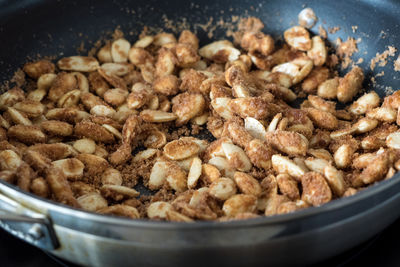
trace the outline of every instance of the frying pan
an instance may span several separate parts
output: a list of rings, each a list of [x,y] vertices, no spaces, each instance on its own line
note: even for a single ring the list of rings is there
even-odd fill
[[[100,215],[77,210],[24,192],[13,186],[0,181],[0,225],[14,235],[59,257],[78,264],[100,266],[245,266],[294,266],[311,264],[336,255],[370,238],[394,221],[400,214],[400,175],[395,175],[392,179],[378,183],[353,196],[333,201],[323,206],[310,208],[290,214],[239,221],[225,222],[200,222],[192,224],[135,220]],[[317,26],[311,30],[315,33],[319,25],[327,27],[339,26],[342,30],[328,36],[332,43],[338,36],[345,40],[349,36],[362,39],[358,45],[360,52],[356,55],[364,58],[363,68],[367,69],[369,60],[390,45],[400,43],[398,34],[400,6],[394,1],[291,1],[287,0],[265,1],[219,1],[180,1],[176,0],[160,1],[42,1],[0,1],[0,81],[9,80],[16,69],[31,58],[42,56],[76,55],[76,49],[83,41],[86,48],[90,48],[97,39],[119,26],[124,32],[129,33],[126,38],[133,42],[145,25],[166,29],[166,19],[192,26],[203,44],[211,40],[205,31],[192,25],[210,22],[215,23],[221,18],[228,23],[235,16],[257,16],[266,24],[264,31],[278,38],[283,31],[296,23],[298,12],[306,6],[313,8],[319,19]],[[376,73],[368,72],[364,87],[376,90],[382,97],[389,86],[395,90],[399,76],[389,64],[386,68],[376,69]],[[222,27],[217,27],[213,39],[223,38],[227,30]],[[384,69],[386,75],[376,78],[376,84],[368,83],[369,78]],[[357,25],[359,29],[353,34],[351,27]],[[167,29],[170,33],[182,28]]]

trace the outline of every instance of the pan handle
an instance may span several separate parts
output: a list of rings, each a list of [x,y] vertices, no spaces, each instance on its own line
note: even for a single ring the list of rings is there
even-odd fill
[[[0,193],[0,227],[17,237],[33,245],[45,250],[54,250],[60,246],[50,219],[44,215],[26,207],[10,198]]]

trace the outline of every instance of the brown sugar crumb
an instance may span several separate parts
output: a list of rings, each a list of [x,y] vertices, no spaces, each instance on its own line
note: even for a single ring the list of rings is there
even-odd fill
[[[338,26],[334,26],[336,27],[328,27],[328,31],[330,34],[334,34],[340,30],[341,28]]]
[[[144,160],[139,162],[135,162],[131,161],[130,164],[124,164],[117,167],[117,168],[121,173],[123,181],[123,185],[129,187],[133,187],[138,184],[140,177],[141,179],[142,177],[145,187],[148,182],[153,164],[154,164],[154,159],[150,159],[148,160]]]
[[[155,194],[150,198],[150,203],[158,201],[162,201],[169,202],[173,201],[177,196],[170,190],[169,190],[165,187],[163,187]]]
[[[10,82],[15,83],[17,87],[21,87],[26,84],[25,74],[22,69],[18,69],[14,74],[10,81]]]
[[[117,26],[117,27],[112,34],[112,39],[115,40],[119,39],[124,37],[124,33],[120,30],[120,26]]]
[[[386,66],[389,57],[393,57],[395,54],[397,50],[394,46],[388,46],[388,48],[384,51],[381,53],[377,52],[375,57],[371,59],[370,64],[370,69],[373,71],[378,63],[378,66],[382,67]]]
[[[318,30],[319,28],[319,34],[322,38],[327,39],[327,32],[323,26],[319,26]]]
[[[358,52],[357,43],[357,42],[354,38],[350,37],[348,37],[347,41],[343,42],[342,41],[340,38],[337,38],[337,53],[339,56],[340,57],[350,57],[356,52]]]
[[[193,124],[192,127],[191,131],[191,135],[198,135],[203,129],[203,127],[202,126]]]
[[[344,42],[339,38],[338,37],[336,41],[337,47],[336,52],[338,56],[342,59],[341,66],[343,69],[348,67],[354,63],[351,57],[354,53],[358,52],[357,43],[357,42],[354,38],[350,37],[348,37],[348,39]]]
[[[394,62],[394,70],[396,71],[400,71],[400,54]]]

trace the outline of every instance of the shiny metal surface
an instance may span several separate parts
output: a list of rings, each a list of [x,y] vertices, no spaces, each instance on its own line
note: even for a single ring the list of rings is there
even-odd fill
[[[31,196],[0,182],[0,194],[9,198],[18,198],[19,202],[48,216],[51,220],[60,246],[49,252],[60,257],[83,265],[104,266],[116,265],[123,266],[176,266],[190,263],[194,266],[215,266],[229,263],[230,266],[240,266],[249,264],[261,266],[267,262],[273,265],[286,266],[299,263],[309,264],[339,253],[371,237],[395,220],[400,214],[398,207],[400,203],[400,179],[396,177],[366,190],[355,196],[335,201],[324,206],[305,210],[297,213],[243,221],[221,223],[201,222],[192,224],[152,222],[105,216],[75,210]],[[0,209],[5,202],[0,201]]]
[[[37,212],[22,205],[17,201],[2,194],[0,194],[0,226],[11,233],[31,244],[46,250],[53,250],[60,246],[59,245],[54,230],[50,221],[45,215]]]

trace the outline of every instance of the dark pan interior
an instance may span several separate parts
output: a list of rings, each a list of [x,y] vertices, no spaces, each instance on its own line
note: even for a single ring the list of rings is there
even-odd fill
[[[84,47],[86,51],[92,48],[97,40],[110,36],[111,32],[118,27],[122,30],[129,41],[134,42],[145,25],[153,29],[164,29],[169,32],[179,33],[182,29],[188,26],[197,33],[202,44],[217,39],[224,38],[228,27],[238,17],[257,16],[266,24],[264,31],[279,39],[285,29],[296,24],[299,11],[306,7],[312,7],[319,19],[311,31],[317,34],[320,25],[326,29],[337,26],[341,29],[333,34],[328,34],[329,40],[333,45],[338,37],[345,41],[349,36],[361,40],[358,44],[359,52],[353,56],[355,62],[359,57],[364,60],[360,66],[367,72],[364,87],[368,90],[374,89],[382,96],[389,90],[397,90],[400,73],[393,70],[393,61],[397,56],[390,58],[388,64],[384,67],[377,66],[373,73],[369,67],[369,62],[377,52],[381,53],[390,45],[395,46],[400,43],[399,30],[399,4],[394,1],[295,1],[287,0],[265,1],[256,0],[212,1],[182,1],[176,0],[160,1],[154,0],[136,1],[47,1],[19,0],[21,1],[0,1],[0,85],[10,79],[15,71],[26,62],[42,56],[50,56],[57,58],[64,56],[76,55],[78,47]],[[384,75],[375,77],[376,83],[370,82],[371,77],[384,70]],[[204,30],[200,25],[218,25]],[[208,35],[210,28],[213,28],[213,38]],[[227,25],[219,25],[221,18]],[[353,33],[352,26],[357,26],[357,30]],[[137,188],[144,193],[145,188]]]

